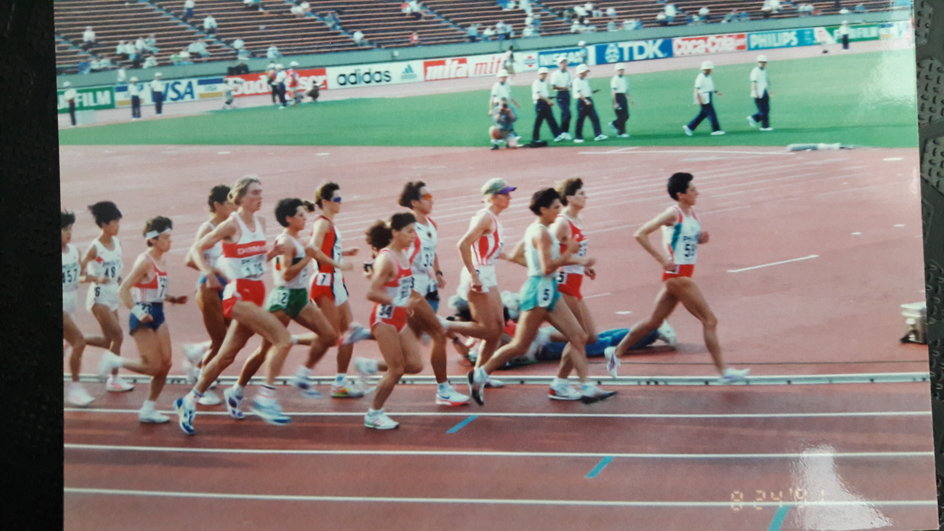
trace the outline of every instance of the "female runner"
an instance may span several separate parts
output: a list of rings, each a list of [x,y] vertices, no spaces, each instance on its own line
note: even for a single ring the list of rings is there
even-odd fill
[[[71,381],[67,395],[68,400],[74,405],[84,407],[90,404],[94,399],[86,390],[80,382],[81,359],[86,345],[86,340],[74,321],[73,316],[76,310],[78,284],[85,279],[81,272],[79,252],[71,243],[72,230],[75,220],[75,215],[68,211],[61,211],[61,218],[62,288],[63,310],[63,338],[71,348],[69,363],[71,375]]]
[[[668,179],[667,188],[669,194],[677,203],[646,223],[635,232],[634,237],[639,243],[663,268],[663,284],[656,298],[655,307],[649,318],[633,326],[630,333],[625,336],[616,347],[611,347],[605,350],[610,375],[616,376],[619,360],[629,347],[648,333],[658,328],[680,302],[695,317],[702,323],[704,340],[723,383],[729,383],[745,379],[750,369],[739,370],[725,365],[717,335],[717,319],[697,285],[692,278],[697,252],[697,245],[709,242],[709,234],[702,230],[693,208],[699,194],[697,188],[692,184],[693,176],[688,173],[675,173]],[[650,242],[650,234],[662,227],[665,254],[657,250]]]
[[[467,373],[473,399],[480,405],[484,405],[484,387],[489,373],[500,368],[509,360],[525,353],[534,339],[541,324],[546,321],[563,333],[570,345],[569,357],[581,382],[580,399],[588,403],[611,397],[616,392],[600,389],[587,380],[587,364],[585,350],[587,335],[567,304],[557,304],[560,295],[557,287],[556,276],[557,269],[563,265],[577,264],[589,267],[596,263],[594,258],[574,255],[580,246],[574,239],[570,240],[564,251],[560,251],[560,243],[548,227],[557,217],[562,207],[558,193],[552,187],[537,191],[533,196],[529,208],[538,217],[527,229],[523,240],[512,255],[517,263],[524,263],[528,269],[528,278],[520,292],[520,314],[514,337],[510,343],[502,347],[484,364]]]
[[[148,248],[137,257],[130,273],[120,285],[118,292],[121,302],[130,310],[129,323],[129,333],[134,339],[140,355],[140,361],[134,361],[119,357],[107,350],[99,363],[99,374],[103,376],[109,371],[120,367],[151,376],[150,393],[137,414],[141,423],[167,423],[169,418],[155,410],[155,402],[163,389],[172,361],[172,349],[169,328],[165,320],[163,304],[165,300],[179,305],[188,301],[186,296],[175,297],[167,294],[168,279],[165,255],[170,251],[172,224],[171,220],[161,215],[147,221],[143,232]]]
[[[263,280],[266,262],[284,251],[278,244],[268,251],[262,218],[257,214],[262,205],[263,189],[260,180],[252,175],[238,180],[231,189],[229,198],[238,208],[233,214],[194,245],[192,255],[199,268],[207,277],[207,287],[218,290],[220,284],[209,264],[203,259],[203,252],[219,242],[223,242],[223,269],[229,281],[223,292],[223,316],[232,320],[219,353],[203,368],[199,381],[188,394],[175,400],[180,429],[190,436],[196,433],[193,424],[198,400],[225,368],[232,364],[236,355],[253,335],[259,334],[274,346],[268,350],[266,383],[252,401],[252,410],[268,423],[278,425],[287,424],[292,420],[282,412],[275,395],[275,379],[280,373],[286,356],[294,340],[277,318],[261,307],[265,301],[265,286]],[[243,396],[233,396],[233,403],[227,403],[227,407],[239,409]]]
[[[120,357],[123,337],[118,315],[118,287],[122,280],[121,244],[117,237],[120,227],[121,213],[112,201],[101,201],[88,207],[100,231],[99,235],[90,244],[82,260],[82,269],[91,283],[88,290],[86,306],[100,324],[104,338],[86,338],[86,342],[106,349]],[[105,387],[108,392],[129,392],[135,387],[121,378],[116,369],[108,378]]]

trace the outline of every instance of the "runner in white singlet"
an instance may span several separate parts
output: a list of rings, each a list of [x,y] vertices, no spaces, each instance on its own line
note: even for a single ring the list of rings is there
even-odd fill
[[[122,216],[115,203],[108,201],[100,201],[88,207],[101,233],[91,242],[82,260],[82,268],[90,283],[88,290],[86,307],[94,316],[99,323],[104,337],[86,337],[86,343],[106,349],[120,357],[123,340],[123,334],[118,315],[118,287],[122,280],[121,244],[117,237]],[[108,378],[105,385],[106,390],[110,392],[129,392],[135,387],[120,377],[116,369]]]
[[[83,407],[88,406],[94,399],[85,389],[80,382],[81,361],[86,345],[86,339],[73,320],[77,304],[78,284],[84,280],[81,270],[79,251],[71,244],[72,228],[76,218],[72,212],[62,211],[61,216],[62,289],[63,307],[63,338],[68,344],[71,349],[69,356],[69,364],[71,376],[71,380],[67,393],[67,400],[75,406]]]
[[[667,186],[669,194],[677,203],[646,223],[635,232],[634,236],[641,246],[663,267],[663,284],[656,298],[655,307],[649,318],[633,326],[630,333],[625,336],[616,347],[606,348],[605,353],[610,373],[615,376],[619,362],[618,358],[645,335],[659,327],[680,302],[695,317],[702,323],[705,344],[723,383],[729,383],[746,379],[750,369],[738,370],[725,364],[717,334],[717,319],[692,277],[697,253],[697,245],[709,242],[708,233],[702,230],[693,209],[699,195],[690,173],[675,173],[669,178]],[[650,234],[663,227],[666,247],[661,253],[650,241]]]

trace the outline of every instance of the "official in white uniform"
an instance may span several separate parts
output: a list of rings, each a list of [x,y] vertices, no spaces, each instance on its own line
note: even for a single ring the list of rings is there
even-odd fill
[[[589,116],[595,136],[594,141],[600,141],[609,138],[602,133],[599,118],[594,106],[592,98],[593,92],[588,79],[589,73],[589,66],[582,64],[577,67],[577,73],[579,77],[573,81],[572,87],[572,91],[577,101],[578,116],[575,128],[575,136],[574,143],[583,143],[583,124],[585,119]]]
[[[621,63],[614,66],[615,75],[611,78],[610,83],[611,95],[616,117],[614,121],[610,123],[610,127],[617,133],[619,138],[627,138],[630,136],[626,131],[626,124],[629,118],[629,107],[627,99],[628,91],[628,83],[624,75],[625,71],[625,66]]]
[[[544,121],[547,121],[552,133],[555,143],[564,139],[564,135],[561,134],[560,130],[551,110],[551,106],[553,106],[553,101],[549,99],[551,89],[548,80],[548,69],[542,66],[538,71],[538,78],[532,84],[532,97],[535,107],[536,117],[533,128],[532,137],[532,142],[537,142],[540,138],[540,128]]]
[[[557,62],[559,69],[550,76],[552,88],[556,91],[556,98],[560,111],[560,131],[565,140],[573,139],[569,133],[571,116],[570,104],[571,98],[570,90],[573,80],[572,74],[568,69],[568,60],[566,56],[560,56]]]
[[[700,106],[700,113],[687,124],[682,127],[686,135],[691,136],[699,124],[706,118],[710,120],[712,128],[712,135],[723,135],[713,104],[715,94],[722,95],[720,91],[716,91],[711,76],[713,65],[712,61],[703,61],[701,65],[701,71],[696,77],[694,88],[694,95],[695,103]]]
[[[150,82],[150,87],[152,95],[152,100],[155,105],[155,111],[157,115],[161,115],[163,106],[165,85],[161,78],[162,74],[159,72],[154,74],[154,79]]]
[[[766,55],[759,55],[757,58],[758,65],[752,70],[750,75],[751,89],[751,95],[759,112],[747,117],[748,122],[751,127],[756,127],[760,124],[760,131],[772,131],[769,122],[770,105],[769,102],[769,90],[770,86],[766,66],[768,61]]]

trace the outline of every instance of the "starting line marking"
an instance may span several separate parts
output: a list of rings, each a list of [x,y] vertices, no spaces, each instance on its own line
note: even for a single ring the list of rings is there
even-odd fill
[[[820,255],[813,254],[808,256],[785,260],[738,269],[732,269],[727,271],[730,273],[736,273],[764,268],[779,265],[795,262],[808,260],[818,258]]]
[[[503,451],[457,451],[435,450],[317,450],[311,449],[227,448],[160,447],[75,444],[66,443],[64,449],[81,450],[173,453],[236,454],[350,456],[471,457],[505,457],[520,458],[524,457],[547,458],[587,458],[672,459],[688,460],[721,459],[735,460],[740,459],[760,460],[765,459],[802,459],[825,458],[831,460],[840,458],[875,459],[900,458],[922,458],[933,457],[934,451],[864,452],[797,452],[775,453],[605,453],[583,452],[525,452]]]
[[[494,499],[472,498],[373,497],[341,496],[291,495],[166,491],[130,490],[66,487],[63,492],[70,494],[129,496],[218,499],[317,502],[411,503],[426,504],[526,505],[537,506],[599,506],[622,507],[694,507],[731,509],[732,501],[662,501],[658,500],[644,501],[549,499]],[[811,508],[818,507],[825,508],[875,506],[890,507],[900,507],[930,506],[935,504],[935,500],[844,500],[842,501],[788,501],[750,502],[752,506],[776,508],[785,507]]]

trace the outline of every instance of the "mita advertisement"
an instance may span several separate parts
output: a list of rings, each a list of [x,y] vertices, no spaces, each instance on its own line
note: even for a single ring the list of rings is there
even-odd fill
[[[741,33],[737,34],[725,34],[676,38],[672,40],[672,48],[674,56],[687,56],[734,52],[747,50],[747,41],[746,34]]]
[[[233,94],[237,97],[251,96],[271,94],[271,88],[269,84],[267,75],[264,73],[258,73],[230,76],[226,76],[226,79],[242,79],[244,83],[234,85]],[[325,68],[317,68],[313,69],[300,69],[296,71],[299,76],[299,82],[301,86],[305,91],[310,90],[312,86],[317,85],[322,90],[327,90],[327,74]]]
[[[603,64],[668,58],[673,57],[673,48],[672,39],[655,39],[651,40],[643,40],[594,45],[594,56],[597,64]]]

